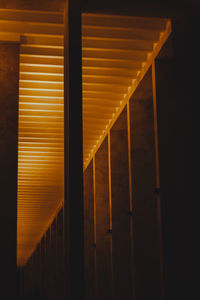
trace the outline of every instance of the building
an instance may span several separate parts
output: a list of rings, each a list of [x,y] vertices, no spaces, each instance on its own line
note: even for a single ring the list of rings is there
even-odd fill
[[[28,53],[20,52],[19,42],[30,45],[23,47],[28,51],[36,40],[17,38],[10,35],[11,43],[7,32],[12,30],[5,23],[6,16],[0,24],[1,40],[1,82],[1,199],[5,199],[1,213],[2,242],[1,253],[4,278],[1,290],[1,299],[15,299],[17,286],[21,299],[34,297],[44,299],[65,299],[64,293],[70,291],[71,299],[77,299],[79,292],[85,290],[86,299],[175,299],[180,298],[191,299],[194,290],[190,284],[189,274],[183,271],[189,267],[186,256],[190,238],[185,242],[185,237],[189,224],[184,221],[187,208],[183,200],[188,194],[189,179],[185,171],[187,162],[185,154],[187,126],[186,103],[195,93],[193,77],[185,76],[193,73],[197,55],[196,48],[190,46],[196,37],[196,21],[198,4],[175,4],[152,1],[149,5],[143,1],[139,4],[135,2],[97,2],[83,1],[81,10],[85,13],[96,13],[104,15],[102,26],[107,27],[105,14],[130,15],[135,21],[135,26],[144,25],[150,17],[155,20],[159,17],[169,19],[172,25],[172,33],[152,60],[148,70],[141,72],[142,77],[123,110],[119,110],[116,121],[106,133],[106,137],[93,158],[84,169],[84,174],[82,179],[82,115],[76,111],[81,110],[82,102],[74,103],[69,99],[81,99],[81,70],[81,57],[80,12],[78,2],[70,3],[69,18],[69,44],[65,44],[65,57],[70,57],[69,63],[65,62],[65,109],[65,149],[65,174],[69,174],[63,178],[63,173],[55,180],[65,180],[65,197],[62,188],[54,194],[54,189],[49,187],[47,196],[58,194],[64,197],[64,214],[61,207],[57,206],[58,214],[46,231],[26,263],[18,264],[18,285],[16,281],[16,253],[17,237],[24,237],[26,230],[33,222],[34,206],[16,219],[17,207],[19,212],[19,194],[25,192],[20,189],[19,168],[17,177],[17,168],[23,159],[17,153],[25,149],[19,148],[20,126],[18,132],[18,95],[33,97],[47,88],[25,86],[28,80],[32,82],[37,81],[32,78],[19,78],[20,73],[25,76],[27,65],[31,65],[34,74],[34,62],[26,61]],[[46,1],[33,3],[25,1],[0,2],[2,8],[25,10],[64,11],[64,1]],[[113,102],[109,110],[106,103],[103,107],[106,111],[96,111],[96,121],[88,125],[95,126],[100,115],[100,120],[118,105],[114,104],[112,92],[121,102],[120,93],[125,95],[123,80],[128,76],[122,72],[125,67],[120,66],[121,84],[112,84],[115,88],[110,90],[110,98]],[[31,214],[22,235],[16,235],[16,227],[20,219],[22,226],[25,215]],[[105,36],[97,46],[102,52],[106,47]],[[115,42],[108,47],[113,56],[112,48],[127,46]],[[142,62],[144,53],[135,51],[134,55]],[[92,94],[96,101],[104,91],[101,85],[102,90]],[[40,233],[44,226],[44,221],[40,210]],[[33,16],[29,13],[25,30],[29,30],[27,25]],[[36,230],[26,234],[33,240]],[[39,97],[50,99],[51,95],[39,94]],[[82,75],[89,77],[90,66],[86,65],[88,71]],[[87,86],[92,84],[86,78],[83,84]],[[49,44],[47,57],[54,47]],[[22,111],[26,111],[27,100],[23,105]],[[83,108],[83,122],[92,116],[85,117]],[[142,46],[147,48],[152,46],[145,42]],[[96,70],[100,71],[102,66],[95,65]],[[83,85],[83,98],[92,98],[85,95]],[[93,43],[85,48],[95,48]],[[56,94],[58,100],[64,96]],[[87,127],[86,139],[90,135]],[[126,30],[120,29],[124,36]],[[171,32],[167,30],[166,39]],[[16,12],[12,15],[21,17]],[[23,60],[18,67],[23,53]],[[108,75],[103,73],[104,80]],[[82,198],[82,187],[85,194]],[[51,131],[47,137],[52,137]],[[85,65],[82,60],[83,71]],[[83,129],[83,143],[85,137]]]

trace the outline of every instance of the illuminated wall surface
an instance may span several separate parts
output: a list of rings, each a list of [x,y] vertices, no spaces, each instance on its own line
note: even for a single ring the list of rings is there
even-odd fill
[[[59,13],[40,12],[16,10],[8,10],[0,9],[0,41],[20,41],[20,78],[19,101],[18,177],[17,244],[17,259],[18,265],[24,265],[33,252],[44,233],[63,204],[64,192],[64,73],[64,34],[63,15]],[[171,32],[171,24],[169,20],[163,19],[114,16],[87,14],[82,14],[82,76],[83,98],[83,154],[84,170],[86,168],[114,123],[129,100],[134,91]]]

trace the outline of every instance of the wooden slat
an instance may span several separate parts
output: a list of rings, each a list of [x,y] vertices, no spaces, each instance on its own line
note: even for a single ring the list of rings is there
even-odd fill
[[[11,32],[24,34],[28,33],[29,34],[38,34],[53,35],[58,35],[62,36],[64,33],[64,26],[61,24],[48,24],[36,22],[32,22],[14,21],[0,20],[0,23],[1,31],[6,32]]]
[[[83,13],[82,16],[82,23],[83,25],[94,26],[117,27],[126,28],[143,28],[159,30],[164,30],[165,28],[166,23],[166,19],[160,18],[138,17],[134,17],[115,15],[95,14],[91,14]]]
[[[155,41],[159,39],[160,32],[158,30],[154,30],[142,29],[141,28],[137,29],[133,28],[133,29],[129,28],[125,28],[125,29],[120,27],[120,21],[118,27],[104,27],[101,23],[101,26],[93,26],[83,25],[82,28],[82,32],[83,36],[98,37],[105,38],[109,38],[134,39],[138,39],[150,41]]]
[[[9,20],[29,22],[38,22],[39,19],[40,21],[41,22],[48,23],[63,24],[63,15],[57,12],[38,11],[28,10],[7,9],[0,9],[0,19],[3,20]]]

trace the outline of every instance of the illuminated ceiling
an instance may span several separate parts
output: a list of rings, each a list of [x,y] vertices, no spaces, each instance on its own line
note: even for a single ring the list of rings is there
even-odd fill
[[[44,233],[63,204],[64,148],[64,64],[63,49],[64,37],[63,14],[57,13],[0,9],[0,41],[20,41],[20,78],[19,101],[18,178],[17,245],[17,259],[18,265],[23,265],[32,253]],[[85,169],[132,94],[166,40],[171,30],[171,24],[169,20],[163,19],[82,14],[82,72],[83,78],[82,82],[83,90],[83,160]]]

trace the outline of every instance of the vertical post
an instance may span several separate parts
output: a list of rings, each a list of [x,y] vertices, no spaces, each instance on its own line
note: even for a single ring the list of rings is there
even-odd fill
[[[16,266],[17,224],[17,170],[18,148],[18,105],[19,83],[19,44],[17,43],[0,42],[0,197],[1,201],[0,218],[0,223],[1,245],[0,249],[1,261],[1,278],[0,299],[11,300],[16,299],[17,294],[16,285],[16,276],[17,270]]]
[[[72,300],[79,299],[79,295],[84,295],[84,280],[83,276],[84,262],[84,256],[83,251],[84,247],[83,238],[83,181],[82,124],[82,68],[81,45],[81,4],[80,0],[67,0],[65,10],[65,39],[64,43],[65,47],[64,52],[64,98],[65,148],[65,187],[64,210],[64,233],[66,282],[68,299]]]
[[[57,222],[57,216],[56,216],[51,225],[50,244],[50,250],[49,265],[48,265],[50,268],[49,284],[49,288],[51,292],[51,297],[54,297],[52,298],[57,299],[57,290],[56,275],[58,260],[57,261],[56,246],[56,240]]]
[[[109,230],[111,234],[112,232],[112,194],[111,177],[111,149],[110,134],[110,130],[108,133],[108,168],[109,186]],[[111,278],[111,283],[112,295],[112,299],[114,299],[114,284],[113,267],[113,244],[112,233],[110,236],[110,260]]]
[[[55,284],[56,300],[58,299],[58,215],[57,213],[55,220],[55,241],[54,239],[55,243],[55,262],[56,260],[55,268],[55,272],[56,276],[53,277],[53,281],[55,280],[54,284]]]
[[[50,281],[51,263],[50,265],[51,255],[51,226],[50,226],[47,231],[46,234],[46,256],[45,273],[45,288],[46,286],[45,293],[45,299],[49,299],[51,294],[50,291],[49,287],[51,283]]]
[[[129,173],[129,191],[130,209],[130,232],[131,260],[131,270],[132,282],[132,286],[133,292],[132,290],[133,299],[135,299],[135,283],[134,256],[134,237],[133,218],[133,197],[132,188],[133,190],[132,183],[132,172],[131,153],[131,142],[130,123],[130,107],[129,102],[128,100],[127,107],[127,128],[128,146],[128,155]]]
[[[96,251],[97,273],[97,299],[112,300],[112,292],[111,253],[110,249],[111,249],[112,234],[110,230],[110,219],[109,196],[109,189],[108,150],[108,139],[106,138],[103,142],[95,155],[95,189],[96,211]]]
[[[93,158],[93,187],[94,203],[93,205],[94,209],[94,213],[93,211],[94,217],[94,237],[93,241],[94,251],[94,274],[95,278],[94,281],[95,287],[94,285],[95,293],[95,300],[97,299],[97,257],[96,248],[97,238],[97,234],[96,229],[97,231],[96,224],[97,226],[96,219],[96,181],[95,164],[95,155]]]
[[[157,112],[156,91],[156,87],[155,66],[155,61],[153,61],[152,66],[152,83],[153,103],[154,124],[154,130],[155,150],[155,154],[156,174],[156,189],[160,191],[160,184],[159,163],[159,158],[158,137],[158,131]],[[162,223],[161,216],[161,205],[160,201],[161,201],[160,197],[160,193],[156,193],[157,208],[158,222],[158,233],[160,257],[160,261],[161,291],[161,299],[164,299],[164,278],[163,259],[163,255],[162,238],[162,234],[161,221]]]
[[[157,206],[155,190],[156,183],[155,142],[153,103],[152,78],[152,72],[150,68],[136,89],[130,100],[130,105],[131,157],[133,184],[133,198],[134,216],[133,220],[134,226],[134,251],[135,283],[135,288],[136,298],[139,300],[151,299],[160,300],[161,291],[160,264],[159,254],[158,235]]]
[[[156,92],[156,100],[158,125],[159,159],[160,183],[160,191],[162,219],[162,235],[163,253],[164,275],[164,290],[166,299],[187,298],[191,296],[189,291],[194,290],[190,285],[190,273],[194,274],[188,266],[193,264],[192,259],[196,259],[195,252],[192,250],[191,260],[183,264],[185,258],[190,252],[191,238],[196,233],[194,224],[190,221],[197,219],[191,213],[192,219],[188,221],[188,209],[192,208],[193,213],[195,211],[192,199],[196,199],[191,194],[187,195],[188,181],[191,176],[187,169],[187,160],[191,166],[194,165],[191,159],[194,157],[193,152],[189,155],[185,156],[186,142],[192,150],[193,146],[188,140],[185,135],[187,131],[187,122],[186,113],[194,104],[185,106],[187,102],[189,103],[194,100],[193,93],[196,85],[194,81],[195,76],[190,76],[185,79],[185,71],[188,66],[182,63],[188,55],[188,48],[184,46],[185,38],[183,41],[178,28],[182,22],[182,30],[187,32],[192,31],[191,20],[183,23],[180,18],[179,23],[174,23],[173,35],[167,41],[155,60]],[[187,236],[187,243],[185,243],[185,232],[189,233]],[[188,206],[188,196],[191,201]],[[191,57],[195,58],[194,52]],[[187,285],[183,284],[187,281]],[[193,131],[188,131],[189,134]],[[196,186],[193,183],[192,187]]]
[[[94,204],[93,171],[93,161],[91,161],[84,173],[84,230],[84,279],[85,285],[84,287],[85,299],[90,300],[94,300],[96,291],[95,290],[95,264],[94,231]]]
[[[155,148],[155,153],[156,171],[156,187],[159,188],[160,188],[160,183],[159,166],[159,160],[158,143],[158,132],[157,115],[157,111],[156,94],[156,85],[155,68],[155,61],[153,61],[152,66],[152,86],[153,100],[153,104],[154,122],[154,130]]]
[[[96,198],[95,195],[96,197],[95,189],[96,191],[95,186],[95,176],[96,178],[95,173],[95,155],[93,158],[93,186],[94,202],[94,243],[96,246]]]
[[[110,224],[110,228],[109,228],[112,232],[112,195],[111,178],[111,154],[110,137],[110,130],[108,133],[108,161],[109,177],[109,214]]]
[[[130,132],[130,111],[129,102],[128,100],[127,107],[127,129],[128,145],[128,154],[129,170],[129,190],[130,206],[130,212],[134,211],[133,210],[133,205],[132,200],[133,202],[132,191],[132,175],[131,158],[131,149]]]
[[[132,300],[132,293],[131,260],[130,226],[130,217],[129,180],[128,148],[127,125],[127,113],[125,108],[112,128],[110,134],[110,143],[111,165],[111,174],[112,196],[112,233],[113,255],[113,268],[114,290],[114,300],[121,299]]]
[[[58,260],[57,269],[57,291],[58,299],[62,299],[63,300],[64,293],[63,292],[64,288],[63,271],[64,271],[63,266],[63,208],[61,208],[57,216],[57,262]]]

